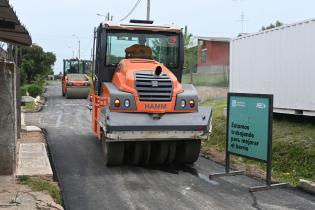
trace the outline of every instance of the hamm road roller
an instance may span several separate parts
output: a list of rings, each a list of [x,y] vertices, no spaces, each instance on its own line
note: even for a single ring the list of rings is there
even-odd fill
[[[67,99],[70,98],[88,98],[88,96],[90,88],[90,83],[88,75],[89,74],[91,70],[92,65],[91,67],[92,62],[88,60],[72,59],[67,59],[63,60],[63,68],[62,89],[62,95],[66,97]]]
[[[126,164],[130,165],[191,164],[198,160],[202,139],[207,139],[211,130],[211,119],[212,112],[210,107],[199,106],[197,90],[190,84],[181,84],[183,70],[184,52],[184,40],[182,29],[174,25],[153,25],[153,21],[138,21],[134,20],[129,23],[114,23],[110,21],[99,25],[95,32],[95,73],[93,81],[93,93],[90,97],[92,113],[92,128],[101,143],[106,166]]]

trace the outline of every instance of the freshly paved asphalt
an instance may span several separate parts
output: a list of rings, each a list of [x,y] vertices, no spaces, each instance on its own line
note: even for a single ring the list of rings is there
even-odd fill
[[[224,171],[224,167],[206,159],[200,157],[196,165],[179,168],[154,168],[132,167],[125,166],[108,168],[103,165],[100,144],[91,131],[90,113],[87,107],[88,103],[86,100],[64,99],[61,95],[61,84],[56,82],[51,82],[47,87],[48,103],[40,113],[26,114],[26,122],[46,129],[49,146],[61,188],[65,209],[95,210],[104,209],[311,209],[315,209],[315,196],[300,191],[292,188],[275,189],[252,193],[248,193],[248,187],[263,184],[258,181],[245,176],[224,177],[209,181],[208,174]]]

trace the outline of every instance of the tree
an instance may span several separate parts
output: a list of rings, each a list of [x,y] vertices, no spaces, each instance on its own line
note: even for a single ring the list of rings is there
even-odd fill
[[[191,46],[193,42],[193,36],[192,34],[188,32],[187,26],[185,26],[184,33],[184,48],[187,49],[190,47],[191,47]]]
[[[277,20],[275,23],[276,24],[271,24],[268,26],[262,26],[261,31],[268,30],[274,28],[279,27],[285,24],[283,24],[283,23]]]
[[[52,67],[56,60],[56,55],[50,52],[44,52],[43,48],[35,44],[30,47],[22,49],[22,57],[20,58],[21,66],[20,64],[21,70],[21,79],[22,85],[25,81],[28,83],[45,79],[49,74],[53,74],[53,70]]]
[[[192,34],[188,32],[187,26],[185,26],[184,33],[184,67],[186,68],[186,72],[183,73],[189,73],[191,69],[192,70],[195,69],[197,64],[197,59],[198,50],[197,46],[193,46],[193,36]]]

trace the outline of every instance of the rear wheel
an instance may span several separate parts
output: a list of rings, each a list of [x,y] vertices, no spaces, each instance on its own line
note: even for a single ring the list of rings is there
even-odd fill
[[[151,152],[150,163],[154,165],[159,165],[165,163],[166,159],[167,159],[169,146],[168,142],[152,142],[151,148]]]
[[[123,161],[124,155],[124,144],[121,142],[106,142],[106,140],[104,134],[102,134],[102,140],[101,138],[102,146],[102,150],[104,158],[105,165],[108,166],[112,166],[121,165]]]
[[[178,145],[176,153],[175,162],[179,164],[191,164],[197,161],[198,160],[201,146],[201,140],[191,140],[180,143],[179,145]]]

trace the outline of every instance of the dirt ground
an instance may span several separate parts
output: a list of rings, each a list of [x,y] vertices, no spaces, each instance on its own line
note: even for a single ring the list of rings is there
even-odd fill
[[[21,134],[21,139],[18,140],[18,143],[46,143],[44,135],[42,132],[28,132],[28,133],[24,131],[22,131]]]
[[[28,186],[18,184],[16,178],[13,176],[0,176],[0,209],[11,210],[39,210],[37,209],[44,210],[59,210],[64,209],[60,205],[56,204],[48,193],[44,192],[34,192]]]
[[[226,87],[217,87],[201,86],[197,86],[196,88],[198,92],[199,97],[201,101],[202,102],[203,102],[210,99],[219,99],[226,98],[227,96],[228,88]]]
[[[266,175],[266,172],[255,165],[251,164],[246,164],[240,163],[235,161],[233,157],[231,158],[232,163],[231,167],[233,170],[242,171],[248,176],[253,177],[257,179],[261,180],[265,179]],[[201,152],[203,157],[210,159],[215,162],[220,164],[225,165],[225,153],[220,152],[213,148],[206,148],[208,149],[202,148],[202,150]]]

